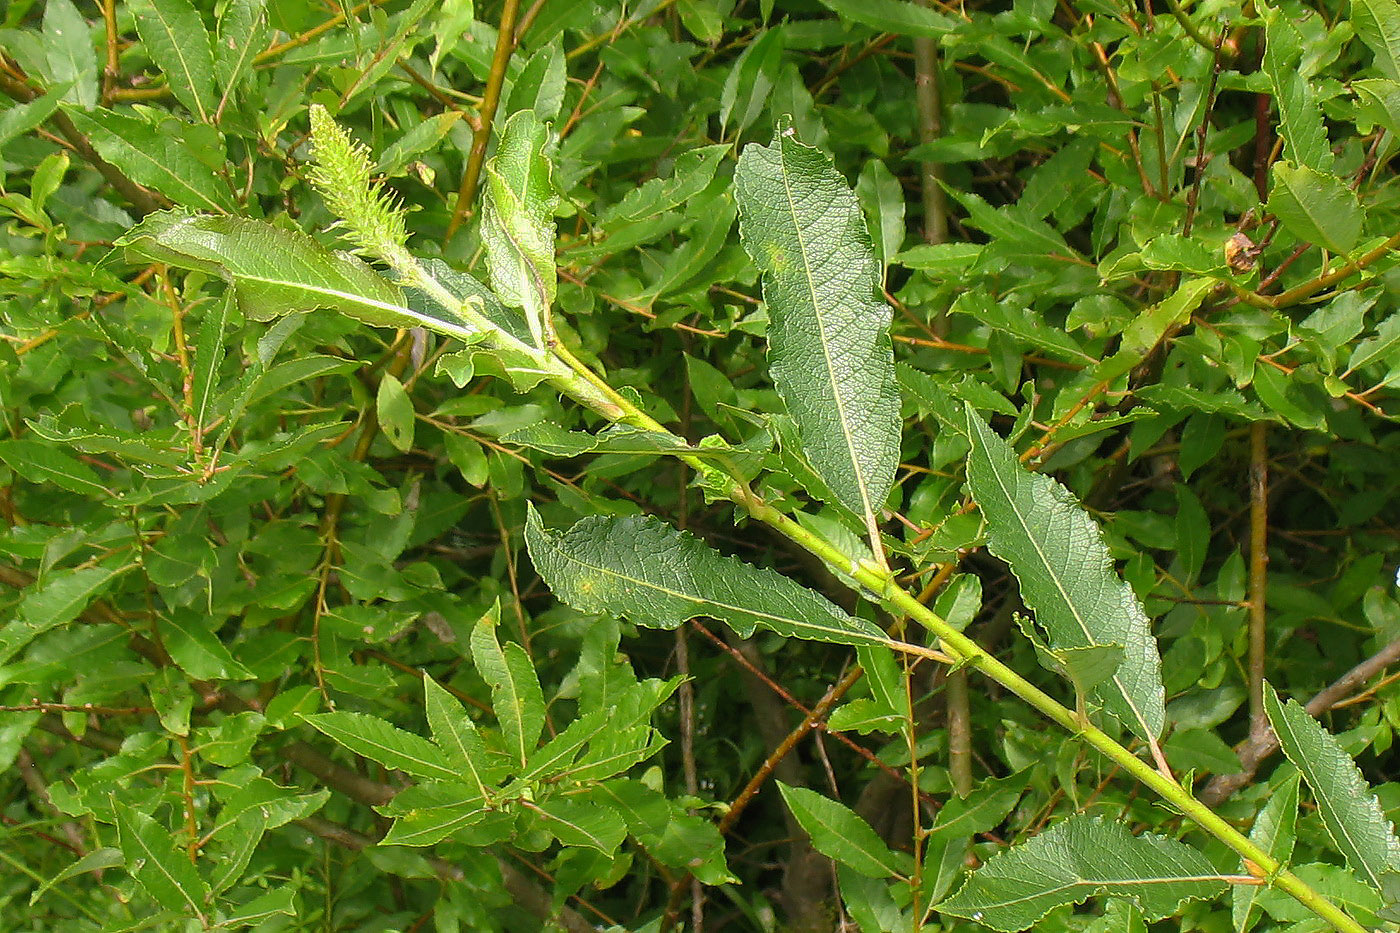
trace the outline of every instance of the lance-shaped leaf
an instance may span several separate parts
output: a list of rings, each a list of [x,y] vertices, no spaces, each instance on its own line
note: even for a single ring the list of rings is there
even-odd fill
[[[1295,773],[1289,777],[1278,791],[1270,795],[1267,802],[1256,817],[1249,836],[1251,841],[1283,864],[1289,864],[1294,847],[1299,795],[1299,775]],[[1253,885],[1234,885],[1232,889],[1232,920],[1237,930],[1249,930],[1250,918],[1261,888]],[[1242,872],[1248,871],[1248,866],[1241,864]]]
[[[1265,683],[1264,708],[1284,753],[1299,771],[1313,793],[1323,824],[1355,874],[1381,891],[1386,872],[1400,870],[1400,844],[1376,797],[1352,759],[1336,739],[1293,700],[1283,703],[1272,686]]]
[[[1018,460],[1013,450],[968,407],[966,413],[971,448],[967,463],[967,486],[988,523],[990,551],[1007,563],[1019,581],[1022,597],[1048,636],[1049,647],[1056,651],[1121,645],[1123,658],[1113,676],[1098,683],[1088,695],[1143,739],[1154,742],[1163,730],[1165,715],[1160,657],[1142,606],[1130,587],[1116,574],[1098,526],[1063,486],[1046,476],[1028,471]]]
[[[865,820],[842,804],[809,789],[778,782],[779,791],[792,814],[809,836],[814,849],[867,877],[882,878],[907,874],[912,868],[912,860],[906,854],[893,852]]]
[[[113,808],[126,869],[162,907],[182,913],[189,912],[201,918],[209,888],[186,853],[177,850],[169,830],[151,818],[114,799]]]
[[[1135,902],[1149,921],[1171,916],[1187,899],[1216,897],[1226,886],[1205,855],[1173,839],[1152,835],[1133,836],[1124,825],[1081,814],[1071,817],[1029,841],[990,858],[957,892],[936,907],[940,913],[973,919],[990,928],[1008,933],[1029,928],[1053,908],[1081,902],[1092,895],[1111,895]]]
[[[743,150],[735,180],[743,245],[763,274],[763,293],[770,320],[768,332],[770,369],[775,385],[798,426],[799,437],[810,462],[837,500],[872,525],[891,488],[899,451],[899,402],[889,330],[891,309],[879,296],[880,272],[856,197],[824,153],[802,144],[781,126],[772,147],[752,145]]]
[[[481,232],[493,289],[507,305],[523,310],[536,346],[544,347],[548,327],[548,314],[556,296],[557,283],[554,256],[555,225],[552,217],[558,200],[546,151],[550,126],[540,122],[532,111],[519,111],[505,125],[496,155],[485,165],[485,185]]]
[[[250,319],[264,321],[289,313],[331,308],[370,325],[400,328],[422,327],[473,342],[481,335],[459,321],[439,317],[409,306],[399,288],[352,255],[329,251],[305,233],[256,220],[170,211],[152,214],[117,240],[115,244],[150,259],[219,276],[232,284],[241,310]]]
[[[535,746],[545,723],[545,705],[537,674],[529,657],[519,645],[512,643],[500,644],[495,633],[500,611],[498,603],[476,623],[470,639],[471,652],[478,672],[492,689],[492,705],[497,716],[508,754],[523,767]]]
[[[719,620],[746,638],[759,626],[791,637],[843,644],[891,643],[889,637],[869,621],[853,618],[820,595],[771,570],[756,567],[717,552],[697,538],[650,516],[589,516],[562,533],[546,530],[533,508],[527,518],[526,541],[534,565],[558,598],[582,612],[605,612],[651,627],[672,629],[690,619],[703,616]]]

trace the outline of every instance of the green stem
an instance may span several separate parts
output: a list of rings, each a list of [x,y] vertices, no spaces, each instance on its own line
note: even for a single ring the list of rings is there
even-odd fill
[[[693,454],[677,455],[706,478],[719,480],[729,498],[750,514],[827,563],[844,569],[863,588],[865,599],[883,603],[897,614],[914,619],[939,638],[942,648],[958,665],[976,668],[1071,733],[1085,741],[1260,870],[1274,884],[1343,933],[1365,933],[1369,931],[1199,801],[1174,780],[1153,768],[1103,731],[1082,718],[997,659],[895,583],[893,571],[851,557],[756,495],[735,473]],[[448,309],[492,335],[487,340],[509,350],[528,353],[554,387],[610,420],[651,431],[674,434],[612,387],[559,343],[550,351],[539,351],[502,332],[472,308],[461,308],[461,302],[418,267],[415,283]]]

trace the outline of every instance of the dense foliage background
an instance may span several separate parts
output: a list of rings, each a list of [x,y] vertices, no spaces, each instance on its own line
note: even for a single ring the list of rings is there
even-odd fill
[[[718,433],[740,448],[763,491],[824,536],[859,541],[841,511],[811,500],[769,377],[757,270],[740,243],[732,178],[743,145],[770,142],[780,119],[833,159],[855,189],[883,268],[904,407],[901,461],[883,529],[902,581],[1018,671],[1072,704],[1019,629],[1017,582],[984,549],[983,521],[964,493],[966,440],[946,422],[967,401],[1092,510],[1159,639],[1171,732],[1162,746],[1178,778],[1240,828],[1297,785],[1264,720],[1262,680],[1309,706],[1355,757],[1389,814],[1400,807],[1393,743],[1400,698],[1384,668],[1400,656],[1396,504],[1400,352],[1394,133],[1400,132],[1400,11],[1386,0],[1300,4],[1028,2],[921,6],[896,0],[718,0],[363,3],[11,0],[0,33],[0,619],[0,928],[13,929],[525,930],[604,927],[727,930],[909,928],[972,867],[1076,811],[1193,842],[1223,874],[1243,875],[1237,857],[989,681],[925,661],[860,678],[851,649],[762,634],[744,640],[703,619],[665,633],[566,608],[545,589],[522,546],[528,502],[556,527],[585,515],[657,515],[744,561],[777,569],[886,627],[829,567],[698,487],[680,460],[591,450],[566,431],[598,424],[546,386],[522,392],[441,337],[370,327],[330,311],[248,321],[215,275],[135,262],[111,243],[142,217],[169,206],[271,219],[334,242],[333,216],[308,182],[308,108],[319,103],[364,143],[408,215],[413,251],[484,277],[478,201],[491,124],[523,110],[553,124],[559,279],[555,321],[565,345],[692,443]],[[460,701],[483,731],[510,734],[485,656],[538,674],[548,739],[575,721],[612,722],[625,772],[626,842],[559,829],[582,814],[557,807],[422,846],[377,844],[403,773],[350,754],[301,718],[331,709],[371,714],[413,733]],[[843,801],[916,869],[916,918],[867,880],[817,852],[776,781]],[[1161,929],[1325,929],[1279,891],[1239,888],[1249,896],[1186,903]],[[1350,873],[1312,810],[1299,816],[1291,864],[1319,890],[1372,924],[1382,899]],[[1056,908],[1036,929],[1144,929],[1129,901]],[[886,683],[911,685],[902,717],[880,711]],[[934,910],[924,930],[979,928]]]

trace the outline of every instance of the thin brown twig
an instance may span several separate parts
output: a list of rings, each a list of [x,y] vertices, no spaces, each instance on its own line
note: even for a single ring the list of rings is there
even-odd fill
[[[1259,736],[1252,735],[1233,749],[1242,764],[1242,770],[1236,774],[1216,775],[1197,798],[1204,804],[1213,808],[1251,782],[1262,762],[1279,749],[1278,737],[1269,729]],[[1400,638],[1397,638],[1373,655],[1356,665],[1311,699],[1304,708],[1310,715],[1317,717],[1339,705],[1358,687],[1391,665],[1400,662]]]

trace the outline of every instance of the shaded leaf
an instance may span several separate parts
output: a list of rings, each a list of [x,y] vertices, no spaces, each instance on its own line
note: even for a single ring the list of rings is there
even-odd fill
[[[779,780],[778,787],[790,811],[809,836],[814,848],[841,864],[869,877],[878,878],[904,875],[912,868],[907,857],[902,858],[892,852],[869,825],[855,813],[840,803],[806,788],[789,786]]]
[[[392,373],[385,373],[381,379],[376,396],[376,410],[380,426],[392,445],[401,452],[406,452],[413,447],[415,416],[413,405],[402,383]]]
[[[792,637],[846,644],[890,643],[890,639],[872,623],[849,616],[820,595],[769,569],[755,567],[721,554],[693,536],[650,516],[615,517],[590,515],[565,532],[548,532],[533,509],[528,514],[525,535],[532,561],[558,598],[582,612],[607,612],[650,627],[670,629],[701,615],[719,620],[748,638],[758,626]]]
[[[499,604],[477,622],[471,636],[472,657],[479,673],[492,690],[492,701],[509,755],[523,767],[535,745],[543,728],[545,716],[545,706],[538,678],[529,657],[519,645],[513,643],[499,644],[495,631],[499,616]]]
[[[836,13],[843,19],[869,27],[879,32],[919,37],[940,38],[957,30],[958,22],[931,9],[907,0],[820,0],[821,4]]]
[[[72,0],[49,0],[44,7],[42,25],[43,44],[48,68],[48,76],[53,83],[66,85],[68,89],[62,98],[86,109],[95,107],[98,97],[98,58],[87,23]]]
[[[1256,817],[1249,835],[1249,840],[1283,864],[1290,862],[1294,846],[1299,799],[1299,775],[1295,773],[1285,780],[1283,786],[1269,795],[1264,805]],[[1250,920],[1257,898],[1263,889],[1252,885],[1233,885],[1232,890],[1232,920],[1238,932],[1250,929]],[[1249,869],[1242,862],[1241,868],[1242,874]]]
[[[1374,63],[1378,71],[1392,79],[1400,80],[1400,8],[1388,0],[1354,0],[1350,3],[1351,21],[1356,33],[1374,54]]]
[[[8,439],[0,441],[0,459],[11,468],[19,479],[36,484],[51,484],[70,491],[94,497],[108,497],[112,492],[102,485],[93,469],[53,446],[27,440]]]
[[[15,617],[0,629],[0,664],[6,663],[39,634],[73,620],[122,573],[130,567],[118,565],[101,565],[92,567],[51,571],[45,580],[24,590]]]

